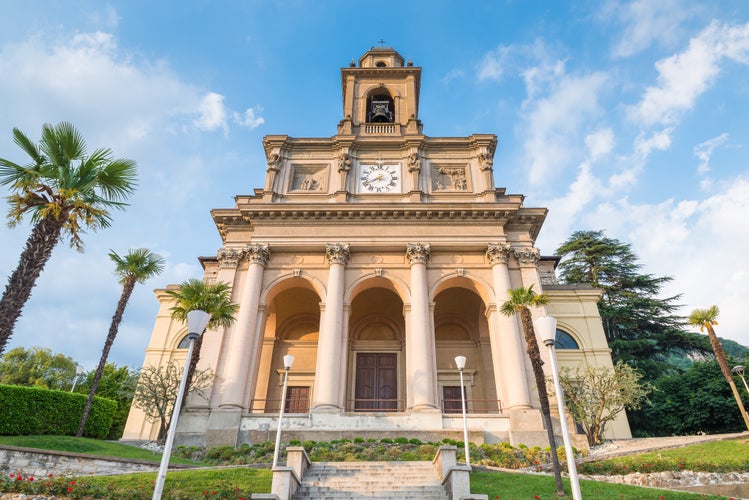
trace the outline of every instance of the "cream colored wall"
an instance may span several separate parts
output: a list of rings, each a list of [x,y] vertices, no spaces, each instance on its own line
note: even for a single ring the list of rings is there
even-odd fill
[[[549,297],[549,303],[546,308],[548,314],[555,317],[558,322],[558,328],[570,334],[577,342],[581,350],[556,350],[560,369],[568,368],[573,370],[587,366],[613,369],[613,364],[597,306],[597,302],[601,295],[600,290],[584,287],[565,289],[565,287],[554,287],[555,289],[544,289]],[[606,438],[626,439],[632,437],[627,418],[626,412],[622,412],[611,422],[607,426],[604,434]]]

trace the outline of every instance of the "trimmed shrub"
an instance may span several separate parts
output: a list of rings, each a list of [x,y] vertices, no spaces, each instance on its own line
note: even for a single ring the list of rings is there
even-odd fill
[[[0,384],[0,406],[2,413],[0,420],[0,435],[75,435],[87,400],[87,395],[39,388],[7,385]],[[84,436],[97,439],[107,438],[117,407],[117,402],[96,396],[84,430]]]

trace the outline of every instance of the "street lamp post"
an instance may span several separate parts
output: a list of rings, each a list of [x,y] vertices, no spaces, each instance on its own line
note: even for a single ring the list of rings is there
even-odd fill
[[[559,380],[558,367],[554,345],[556,338],[556,319],[550,316],[544,316],[535,320],[534,325],[535,330],[549,349],[549,353],[552,369],[552,373],[555,390],[562,433],[564,443],[573,499],[578,500],[582,500],[573,448],[571,442],[566,417],[563,394]],[[551,450],[553,454],[556,450]]]
[[[466,361],[466,356],[455,356],[455,362],[460,374],[460,385],[462,409],[464,444],[466,466],[470,467],[469,445],[468,438],[467,421],[466,408],[465,395],[463,373]]]
[[[283,357],[285,373],[284,378],[279,414],[277,432],[272,467],[273,469],[277,466],[280,444],[282,421],[286,397],[288,378],[289,373],[294,361],[294,356],[288,354]]]
[[[749,387],[747,384],[744,373],[746,368],[742,365],[738,365],[732,368],[732,372],[740,376],[745,387],[748,393],[749,393]]]
[[[78,365],[77,366],[76,371],[76,375],[70,391],[71,393],[74,392],[75,388],[80,377],[84,372],[84,368],[82,366]]]
[[[153,493],[152,500],[160,500],[163,492],[164,482],[168,467],[172,447],[177,427],[179,414],[186,389],[189,363],[191,359],[194,346],[194,341],[200,337],[204,331],[211,317],[209,313],[198,310],[194,310],[187,313],[187,321],[189,346],[186,359],[186,363],[178,391],[176,400],[173,407],[171,420]]]

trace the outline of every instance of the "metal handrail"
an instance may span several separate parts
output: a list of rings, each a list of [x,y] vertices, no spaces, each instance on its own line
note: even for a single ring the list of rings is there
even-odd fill
[[[351,412],[396,412],[403,411],[405,404],[405,400],[399,399],[373,399],[355,398],[347,401],[346,411]]]
[[[252,399],[247,412],[254,414],[275,414],[279,413],[281,401],[280,399]],[[303,398],[288,398],[287,401],[289,403],[284,413],[301,414],[309,413],[310,403],[310,397],[305,397]]]
[[[503,413],[502,404],[500,400],[480,399],[466,399],[466,413],[472,414],[481,413],[493,414],[496,413]],[[443,413],[448,414],[458,414],[462,413],[461,399],[445,399],[441,400],[441,405]]]

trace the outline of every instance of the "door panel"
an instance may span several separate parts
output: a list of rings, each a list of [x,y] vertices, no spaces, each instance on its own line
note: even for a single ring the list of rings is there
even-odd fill
[[[398,396],[397,385],[397,353],[357,353],[355,400],[355,411],[397,411]]]

